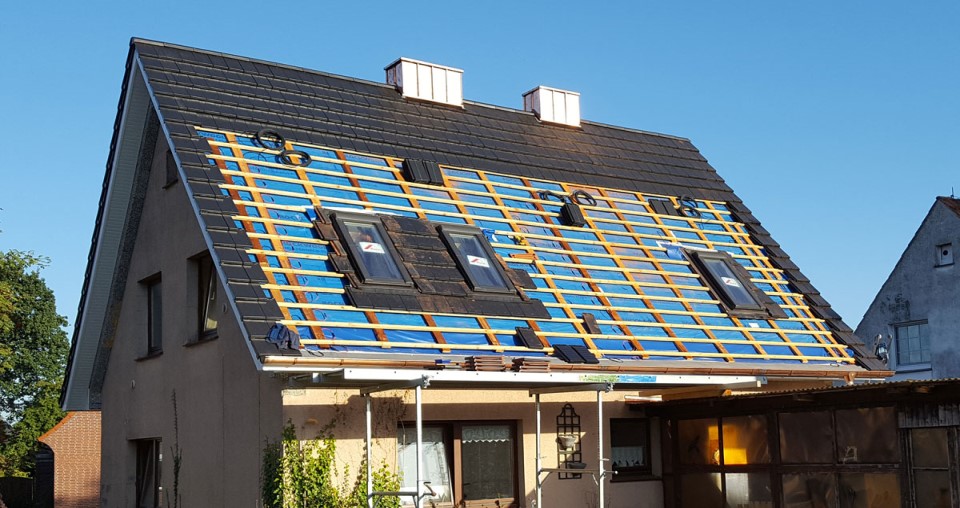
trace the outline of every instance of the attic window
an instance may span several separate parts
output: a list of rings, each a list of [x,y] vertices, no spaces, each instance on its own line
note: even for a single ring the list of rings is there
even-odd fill
[[[937,266],[945,266],[954,264],[953,254],[952,243],[945,243],[937,246]]]
[[[514,289],[508,280],[492,248],[480,230],[469,226],[441,225],[439,229],[446,244],[453,254],[460,270],[464,274],[473,290],[478,291],[512,293]]]
[[[347,249],[352,263],[361,276],[363,282],[368,284],[411,285],[410,277],[398,260],[398,255],[381,222],[377,217],[338,211],[333,217],[340,239]]]
[[[724,306],[732,313],[767,313],[771,306],[777,306],[749,280],[749,275],[725,252],[686,250],[686,254],[708,284],[719,297]]]

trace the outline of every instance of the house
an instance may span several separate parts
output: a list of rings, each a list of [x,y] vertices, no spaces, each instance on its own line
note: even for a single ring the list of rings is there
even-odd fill
[[[306,444],[319,436],[335,441],[337,478],[347,484],[367,467],[359,485],[369,504],[394,494],[413,506],[620,506],[644,498],[652,507],[675,502],[661,459],[663,420],[634,409],[642,401],[819,387],[889,374],[688,140],[581,120],[579,93],[541,86],[524,93],[522,110],[470,102],[462,96],[462,70],[404,58],[387,65],[384,84],[136,38],[131,44],[63,396],[64,408],[102,410],[101,502],[105,506],[262,506],[262,475],[283,432]],[[374,487],[370,470],[381,465],[403,477],[398,491]],[[750,485],[727,483],[728,496]]]
[[[937,198],[891,273],[872,302],[856,330],[858,337],[873,338],[886,350],[887,363],[896,373],[893,379],[939,379],[960,377],[960,308],[956,305],[960,298],[960,272],[954,266],[954,249],[960,242],[960,200],[942,196]]]
[[[99,411],[71,411],[59,423],[37,439],[53,453],[53,477],[51,506],[59,508],[99,508],[101,428]]]

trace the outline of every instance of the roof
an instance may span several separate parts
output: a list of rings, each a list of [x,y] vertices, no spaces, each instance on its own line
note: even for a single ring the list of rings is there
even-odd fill
[[[405,99],[391,86],[279,64],[134,38],[128,63],[128,81],[140,72],[165,134],[175,149],[176,160],[243,327],[261,359],[269,351],[259,342],[277,320],[301,330],[308,348],[331,358],[364,352],[384,356],[466,354],[550,355],[553,345],[582,344],[620,366],[647,361],[735,363],[827,363],[882,368],[731,189],[688,139],[583,121],[580,129],[540,123],[532,113],[466,101],[462,108]],[[482,227],[508,266],[529,273],[537,287],[520,295],[526,300],[543,300],[551,318],[504,315],[494,307],[472,313],[356,309],[342,297],[346,278],[328,265],[328,242],[317,235],[309,211],[313,206],[358,208],[437,222],[464,222]],[[747,268],[758,286],[789,313],[789,319],[740,321],[726,316],[684,260],[671,258],[671,244],[728,251]],[[576,231],[556,224],[557,207],[537,194],[545,188],[564,195],[582,188],[598,199],[597,206],[583,206],[589,226]],[[282,133],[289,147],[309,153],[313,161],[306,169],[277,162],[276,153],[257,145],[251,135],[265,128]],[[446,185],[435,188],[405,181],[398,168],[406,158],[437,162]],[[680,199],[698,209],[701,219],[658,215],[649,198]],[[508,337],[520,323],[534,327],[547,349],[533,351]],[[593,313],[601,330],[584,330],[581,312]]]
[[[960,200],[953,197],[937,196],[937,202],[941,203],[960,217]]]

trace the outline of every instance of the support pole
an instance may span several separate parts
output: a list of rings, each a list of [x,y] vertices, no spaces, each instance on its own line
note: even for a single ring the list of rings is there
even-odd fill
[[[542,480],[541,476],[542,466],[541,435],[541,418],[540,395],[538,392],[535,396],[536,428],[536,504],[536,508],[541,508],[542,502]]]
[[[598,468],[599,472],[598,477],[598,508],[604,508],[604,491],[605,469],[603,454],[603,412],[602,408],[603,402],[603,390],[597,390],[597,396],[598,426],[597,430],[598,448]]]
[[[374,508],[371,453],[372,441],[372,422],[371,399],[370,395],[363,396],[365,400],[366,428],[365,440],[366,442],[366,463],[367,479],[366,483],[367,505],[368,508]]]
[[[422,445],[423,433],[422,422],[422,387],[418,384],[415,388],[416,412],[416,433],[417,437],[416,448],[417,459],[416,464],[416,495],[414,499],[414,508],[420,508],[423,490],[422,487]]]

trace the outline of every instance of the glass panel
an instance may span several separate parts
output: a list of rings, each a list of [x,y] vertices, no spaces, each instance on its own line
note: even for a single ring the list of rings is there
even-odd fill
[[[916,499],[917,507],[946,508],[951,508],[950,479],[948,471],[915,471]]]
[[[833,463],[833,425],[830,412],[822,412],[796,413],[779,413],[781,459],[786,463]]]
[[[766,417],[762,416],[743,416],[745,417],[723,418],[724,465],[758,464],[771,462],[767,438],[767,428]]]
[[[211,259],[206,256],[201,263],[200,269],[204,272],[201,277],[200,293],[200,307],[201,311],[199,324],[200,326],[200,333],[204,334],[216,331],[218,321],[215,315],[218,305],[218,297],[216,272]]]
[[[453,233],[449,235],[454,248],[459,252],[461,258],[466,264],[465,268],[469,271],[471,281],[478,287],[508,288],[506,282],[496,266],[497,261],[491,258],[484,249],[479,238],[475,235]]]
[[[904,326],[900,326],[896,328],[896,338],[897,358],[899,364],[913,364],[930,362],[930,350],[926,323]]]
[[[404,281],[403,276],[396,261],[392,256],[388,247],[376,226],[370,223],[354,221],[342,221],[346,232],[353,244],[362,264],[366,270],[368,276],[373,278]]]
[[[647,419],[611,419],[610,424],[611,454],[612,468],[620,474],[626,474],[647,471],[647,444],[649,440]]]
[[[148,288],[148,308],[149,312],[148,319],[148,348],[150,352],[160,351],[162,347],[162,294],[161,283],[158,281],[150,284]]]
[[[719,464],[719,440],[717,419],[682,420],[678,421],[679,429],[679,459],[682,464]]]
[[[726,501],[729,508],[774,508],[770,482],[770,477],[768,473],[739,473],[735,474],[727,473],[725,477]]]
[[[725,293],[732,303],[734,307],[745,307],[758,308],[759,304],[755,301],[753,297],[736,275],[722,259],[700,258],[704,265],[715,281],[717,288]]]
[[[941,467],[945,468],[949,467],[948,451],[947,428],[923,428],[910,430],[911,434],[913,450],[914,467]]]
[[[431,482],[431,487],[438,495],[426,499],[438,502],[451,502],[453,497],[452,491],[450,467],[447,459],[448,453],[444,443],[443,428],[423,427],[422,471],[425,481]],[[416,428],[402,428],[399,433],[398,452],[398,469],[400,470],[402,490],[416,490]]]
[[[900,483],[898,473],[841,473],[838,490],[840,502],[840,508],[900,508]]]
[[[836,508],[836,482],[833,474],[817,473],[811,474],[785,474],[782,478],[784,508]]]
[[[514,446],[511,429],[508,425],[485,425],[469,426],[465,425],[462,430],[464,438],[462,442],[462,472],[463,500],[512,498],[515,496],[514,471]],[[502,436],[506,435],[507,439],[466,441],[467,435],[474,436]]]
[[[690,474],[680,476],[680,508],[721,508],[723,505],[723,494],[721,488],[721,477],[719,473],[707,473],[703,474]]]
[[[895,411],[891,406],[884,408],[867,408],[836,411],[837,439],[837,455],[840,463],[897,463],[900,459]]]

